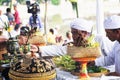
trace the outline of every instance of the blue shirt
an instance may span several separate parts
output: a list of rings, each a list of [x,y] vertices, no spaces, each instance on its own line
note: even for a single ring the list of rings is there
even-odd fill
[[[38,28],[41,32],[42,31],[44,27],[42,25],[41,21],[40,16],[37,15],[36,18],[36,23],[34,22],[33,17],[32,15],[29,19],[29,24],[32,28],[37,27],[37,30]]]

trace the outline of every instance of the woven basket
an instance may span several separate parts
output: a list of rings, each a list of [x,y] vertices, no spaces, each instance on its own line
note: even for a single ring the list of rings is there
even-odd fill
[[[30,36],[29,40],[27,41],[30,43],[36,45],[45,45],[46,41],[45,43],[45,37],[44,36],[34,35],[35,36]]]
[[[87,48],[82,47],[68,46],[67,51],[68,55],[69,55],[73,58],[85,58],[96,57],[94,58],[101,56],[100,48],[98,47],[85,47]]]
[[[105,75],[109,73],[110,72],[104,72],[102,73],[89,73],[87,74],[91,77],[100,77],[104,74]]]
[[[9,76],[11,80],[55,80],[56,76],[56,73],[55,68],[54,70],[44,73],[31,73],[29,74],[21,73],[11,70],[9,72]]]

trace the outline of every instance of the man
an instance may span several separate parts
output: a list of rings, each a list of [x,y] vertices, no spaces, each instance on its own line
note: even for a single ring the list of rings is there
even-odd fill
[[[35,29],[43,33],[44,33],[44,25],[43,27],[42,22],[39,15],[37,14],[32,14],[29,19],[29,26],[33,29]]]
[[[15,24],[15,29],[19,28],[21,23],[21,21],[19,13],[17,9],[17,4],[12,5],[14,6],[15,14],[14,12]]]
[[[74,43],[72,43],[76,46],[84,46],[86,45],[80,42],[83,41],[85,43],[86,43],[86,40],[89,35],[90,35],[91,29],[92,26],[90,22],[84,19],[74,19],[76,20],[72,21],[70,25],[71,25],[71,31],[73,35],[73,37]],[[40,55],[45,56],[58,56],[62,55],[67,54],[67,46],[58,46],[54,45],[48,46],[44,46],[37,48],[36,46],[32,45],[31,46],[31,50],[35,52],[38,51],[38,48],[42,54]]]
[[[12,9],[8,8],[6,10],[6,15],[8,18],[10,26],[11,25],[13,25],[14,21],[14,16],[11,12],[11,10]]]
[[[78,19],[80,18],[73,20],[70,25],[71,26],[71,30],[73,37],[73,39],[74,43],[73,41],[74,46],[78,46],[77,47],[81,46],[85,47],[87,44],[87,39],[90,35],[91,31],[92,28],[91,28],[93,24],[91,22],[84,19]],[[67,46],[58,46],[54,45],[50,46],[45,46],[39,47],[37,50],[37,47],[33,45],[31,45],[31,50],[36,52],[36,51],[40,50],[40,51],[42,54],[42,56],[56,56],[63,55],[67,53]],[[105,50],[111,50],[109,49],[108,48],[112,48],[113,47],[110,47],[106,48],[104,51],[107,52],[110,52]],[[110,43],[112,42],[108,43],[107,42],[103,44],[109,45],[107,44],[112,44]],[[102,44],[104,42],[101,41],[100,43]],[[106,39],[105,37],[104,39]],[[102,48],[102,45],[101,46]]]
[[[112,50],[109,54],[110,55],[106,55],[108,56],[98,58],[94,61],[89,63],[88,65],[104,66],[112,65],[115,64],[115,72],[109,74],[107,75],[111,75],[120,76],[120,66],[119,68],[120,64],[120,56],[119,58],[120,54],[120,16],[114,15],[112,16],[111,16],[106,19],[105,18],[104,25],[106,33],[106,34],[111,41],[116,41]]]

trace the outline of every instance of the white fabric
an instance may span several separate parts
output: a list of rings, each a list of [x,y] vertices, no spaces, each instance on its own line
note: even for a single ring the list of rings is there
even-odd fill
[[[66,54],[67,52],[67,46],[63,46],[59,45],[60,46],[55,45],[52,45],[48,46],[44,46],[40,47],[40,51],[41,51],[43,56],[56,56],[57,54],[57,56]],[[111,52],[115,42],[111,42],[107,37],[103,36],[95,36],[95,41],[98,42],[99,42],[101,49],[101,50],[104,49],[105,54],[108,55],[109,55],[110,51]],[[104,53],[103,55],[105,56]]]
[[[96,65],[99,66],[105,66],[114,65],[115,63],[115,72],[120,73],[120,66],[119,68],[120,64],[120,46],[119,42],[116,41],[114,45],[114,47],[111,53],[108,54],[110,55],[103,57],[101,57],[95,60]]]
[[[92,26],[93,26],[93,22],[89,21],[88,21],[84,19],[82,19],[78,18],[74,20],[70,23],[70,27],[76,29],[85,31],[90,32],[91,32]]]
[[[18,29],[18,31],[13,30],[10,32],[11,36],[11,37],[15,37],[19,35],[20,35],[20,29]]]
[[[109,41],[109,38],[103,35],[96,35],[95,40],[97,42],[100,44],[101,50],[103,55],[106,56],[112,51],[115,41],[113,43],[110,39]]]
[[[8,23],[9,22],[7,16],[5,15],[1,15],[0,18],[0,28],[4,28],[5,27],[5,23]]]
[[[67,54],[67,46],[63,46],[59,45],[60,46],[56,45],[52,45],[48,46],[42,46],[41,45],[40,50],[42,54],[42,56],[58,56],[62,55]]]
[[[104,57],[105,56],[106,56],[110,54],[110,51],[111,53],[114,46],[115,42],[116,41],[112,42],[112,41],[108,39],[108,37],[102,35],[98,35],[95,37],[95,41],[99,43],[100,45],[101,51]],[[108,69],[109,70],[111,71],[109,72],[115,72],[115,65],[110,65],[112,66],[105,66],[104,68]]]
[[[62,55],[67,54],[67,46],[61,46],[53,45],[51,46],[42,46],[41,45],[40,50],[42,54],[42,56],[58,56]],[[104,56],[111,54],[109,53],[112,52],[112,49],[115,43],[116,42],[111,42],[107,37],[100,35],[102,36],[99,35],[95,37],[95,41],[98,42],[99,42],[101,49],[102,50],[104,49],[104,53],[103,51],[102,52]],[[114,70],[114,65],[110,66],[105,67],[110,70],[112,73]],[[103,59],[101,62],[101,59],[97,61],[97,64],[98,66],[103,64],[104,63]]]
[[[3,30],[2,36],[4,36],[4,38],[8,39],[9,37],[9,35],[7,31]]]
[[[107,17],[104,22],[104,25],[105,29],[115,29],[120,28],[120,16],[114,15],[113,16]]]

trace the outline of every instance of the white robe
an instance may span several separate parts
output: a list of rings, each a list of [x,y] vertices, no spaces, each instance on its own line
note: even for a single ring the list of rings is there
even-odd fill
[[[42,54],[40,55],[45,56],[58,56],[62,55],[67,54],[67,46],[55,45],[50,45],[48,46],[44,46],[40,47],[40,50]]]
[[[116,44],[115,42],[114,47],[112,51],[108,56],[104,56],[99,58],[95,60],[96,65],[99,66],[105,66],[114,65],[115,63],[115,72],[120,73],[120,66],[119,68],[120,64],[120,43],[116,41]]]
[[[51,45],[49,46],[44,46],[40,47],[40,50],[42,54],[40,55],[45,56],[58,56],[62,55],[67,54],[67,46],[63,46],[59,45],[60,46],[55,45]],[[95,41],[99,42],[100,44],[101,50],[105,49],[104,50],[103,52],[102,50],[103,56],[106,56],[110,54],[112,50],[113,46],[115,42],[111,42],[107,37],[101,36],[96,36]],[[108,69],[112,72],[116,71],[114,69],[114,63],[113,65],[111,64],[113,66],[103,65],[104,61],[105,60],[99,59],[101,60],[97,60],[96,63],[99,63],[95,65],[100,66],[102,66]]]

